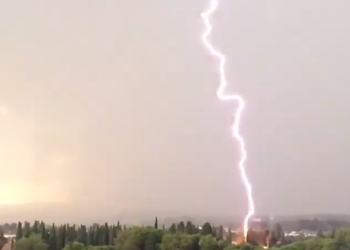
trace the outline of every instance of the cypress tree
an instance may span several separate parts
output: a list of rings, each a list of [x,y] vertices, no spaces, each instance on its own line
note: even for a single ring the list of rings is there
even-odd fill
[[[217,237],[219,240],[223,240],[224,238],[224,231],[223,226],[221,226],[218,228],[218,232]]]
[[[60,225],[57,232],[56,241],[57,245],[56,243],[56,248],[57,250],[62,249],[63,249],[62,240],[61,241],[62,236],[62,232],[63,228],[62,225]]]
[[[109,239],[110,235],[109,228],[110,230],[108,223],[106,222],[104,226],[104,245],[109,245],[110,240]]]
[[[63,248],[65,247],[67,242],[66,243],[67,231],[67,226],[64,224],[62,228],[62,234],[60,238],[62,247]]]
[[[185,228],[185,233],[189,234],[193,234],[193,226],[191,222],[189,221],[187,221]]]
[[[58,249],[57,246],[57,235],[55,223],[54,225],[53,223],[51,229],[50,234],[48,240],[48,249],[50,250],[54,250]]]
[[[226,239],[227,242],[230,243],[233,241],[233,234],[231,228],[229,227],[228,231],[228,235]]]
[[[185,231],[185,226],[183,221],[181,221],[177,226],[177,230],[176,231],[180,233],[184,233]]]
[[[95,225],[93,229],[93,232],[92,245],[95,246],[99,244],[99,232],[98,228],[99,230],[98,226]]]
[[[16,234],[16,241],[17,241],[23,237],[22,227],[22,223],[20,222],[18,222]]]
[[[115,240],[117,237],[118,232],[119,228],[118,230],[117,226],[113,226],[112,232],[112,236],[110,240],[110,245],[115,245]]]
[[[24,237],[29,238],[29,237],[31,233],[30,223],[29,222],[25,222],[24,228],[23,232],[24,230]]]
[[[176,228],[175,223],[173,223],[170,228],[171,229],[169,229],[171,233],[176,233]]]
[[[108,239],[109,237],[108,245],[113,246],[114,245],[113,242],[114,237],[113,236],[114,228],[115,227],[111,226],[109,228],[109,235]]]
[[[212,236],[216,238],[217,236],[217,229],[213,223],[212,228]]]
[[[86,226],[82,225],[81,224],[80,231],[80,241],[78,241],[85,245],[87,245],[87,240],[88,234]]]
[[[39,234],[39,222],[36,220],[35,220],[33,225],[31,231],[33,234]]]
[[[156,216],[154,226],[157,230],[158,228],[158,220]]]
[[[87,244],[88,246],[92,246],[93,244],[93,228],[91,225],[88,231]]]
[[[66,244],[66,225],[61,225],[58,230],[57,239],[57,250],[60,250],[64,248]]]
[[[72,225],[67,224],[66,229],[65,245],[69,244],[76,240],[77,238],[77,231],[75,227],[75,224],[71,226]]]
[[[209,222],[207,222],[202,226],[202,230],[201,234],[204,235],[214,235],[213,232],[212,226],[211,226]]]
[[[98,227],[98,245],[101,246],[105,245],[104,240],[104,226],[102,225]]]
[[[45,225],[43,221],[40,223],[40,231],[42,232],[40,232],[42,240],[45,242],[47,241],[47,235]]]

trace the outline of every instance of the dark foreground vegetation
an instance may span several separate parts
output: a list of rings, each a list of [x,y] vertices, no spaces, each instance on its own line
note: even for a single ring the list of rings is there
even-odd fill
[[[291,237],[285,235],[280,225],[276,224],[273,230],[250,230],[247,239],[247,243],[238,245],[232,244],[232,241],[237,239],[241,236],[221,226],[216,226],[206,223],[200,227],[192,224],[191,222],[174,224],[169,228],[165,228],[164,225],[158,225],[157,218],[153,226],[143,227],[137,226],[127,227],[119,223],[116,225],[100,224],[95,224],[88,227],[83,225],[47,225],[43,222],[36,221],[32,225],[28,222],[16,224],[16,235],[9,246],[14,250],[131,250],[233,250],[238,249],[247,250],[260,249],[264,246],[268,245],[270,249],[289,250],[346,250],[350,249],[350,228],[341,228],[327,232],[319,231],[317,235],[313,237],[301,235]],[[2,233],[0,236],[0,243],[3,247],[2,241],[4,237]]]

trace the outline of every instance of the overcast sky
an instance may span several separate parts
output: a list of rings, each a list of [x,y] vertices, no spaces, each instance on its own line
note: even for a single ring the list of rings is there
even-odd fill
[[[0,155],[2,203],[40,202],[97,203],[112,207],[117,211],[165,211],[179,215],[245,215],[247,204],[237,165],[239,160],[238,145],[230,136],[229,126],[236,105],[219,102],[215,96],[218,83],[217,64],[200,43],[200,37],[204,27],[200,17],[201,11],[208,6],[210,0],[127,0],[54,0],[2,0],[0,4]],[[299,214],[319,212],[350,213],[350,202],[346,190],[350,189],[349,129],[350,125],[350,71],[349,0],[301,0],[244,0],[222,1],[219,12],[214,17],[213,41],[227,56],[227,68],[230,93],[242,93],[247,103],[242,122],[242,131],[246,140],[248,153],[247,170],[252,183],[257,212],[261,214]],[[4,190],[11,190],[11,197]]]

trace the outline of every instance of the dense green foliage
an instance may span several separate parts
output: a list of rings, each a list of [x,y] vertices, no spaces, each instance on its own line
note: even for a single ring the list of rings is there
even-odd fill
[[[314,216],[304,216],[307,217],[315,217],[312,219],[302,219],[297,216],[285,218],[276,218],[276,221],[281,225],[284,230],[289,232],[294,231],[308,230],[312,231],[316,231],[316,232],[320,230],[325,231],[329,231],[335,228],[345,227],[350,228],[350,216],[341,215],[337,216],[333,215],[316,215]],[[6,223],[0,226],[2,231],[5,233],[12,233],[16,232],[17,228],[17,223]],[[235,228],[240,226],[239,222],[235,222],[230,224]],[[153,225],[158,228],[162,227],[157,221],[157,225],[155,224]],[[220,222],[216,222],[216,224],[220,224]],[[319,217],[320,219],[316,219]],[[268,220],[268,218],[265,219]]]
[[[167,228],[162,225],[158,225],[157,218],[153,226],[146,227],[136,226],[127,228],[119,223],[116,225],[100,224],[95,224],[88,227],[83,225],[52,225],[48,226],[43,222],[36,222],[31,225],[27,222],[23,223],[17,223],[16,242],[12,245],[13,250],[241,250],[249,250],[260,249],[265,245],[269,245],[271,250],[345,250],[350,249],[350,229],[339,229],[331,231],[328,233],[320,231],[316,237],[309,237],[289,238],[284,235],[281,226],[277,224],[271,232],[269,230],[249,231],[247,239],[249,243],[237,245],[232,244],[232,240],[239,237],[229,230],[226,230],[221,226],[216,227],[206,222],[202,227],[194,226],[191,222],[174,224]]]

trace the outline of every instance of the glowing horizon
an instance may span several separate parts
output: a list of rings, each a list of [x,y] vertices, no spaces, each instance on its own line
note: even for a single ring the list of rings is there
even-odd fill
[[[9,180],[4,180],[0,182],[0,189],[2,193],[0,201],[0,205],[18,205],[31,203],[52,202],[65,202],[67,201],[64,196],[60,191],[60,187],[54,183],[51,184],[46,182],[41,184],[35,183],[28,181],[19,180],[15,180],[7,181]]]

